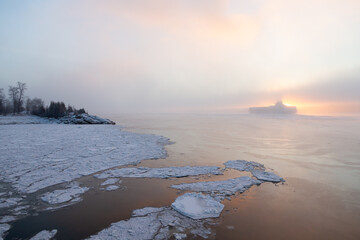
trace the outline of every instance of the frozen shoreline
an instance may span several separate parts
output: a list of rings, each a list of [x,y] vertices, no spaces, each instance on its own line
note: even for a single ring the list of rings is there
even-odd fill
[[[83,176],[91,175],[104,181],[98,185],[98,190],[115,191],[121,189],[122,178],[158,178],[162,179],[204,175],[221,175],[226,168],[230,168],[253,173],[253,178],[247,176],[223,181],[201,182],[173,185],[175,189],[195,191],[180,196],[174,201],[172,210],[168,205],[153,212],[150,208],[135,211],[132,218],[115,223],[110,227],[91,237],[92,239],[117,238],[124,236],[130,238],[140,235],[147,239],[150,233],[160,239],[173,237],[180,239],[190,232],[194,236],[206,237],[212,232],[203,225],[207,218],[218,217],[224,207],[221,201],[227,196],[242,192],[254,185],[258,185],[265,181],[280,182],[281,178],[274,174],[265,172],[265,168],[262,164],[240,160],[226,162],[224,170],[214,166],[193,166],[158,168],[131,167],[117,168],[124,166],[135,164],[147,159],[165,158],[167,154],[164,146],[169,143],[169,139],[159,136],[121,131],[118,127],[111,126],[44,124],[18,124],[14,125],[0,125],[0,139],[3,144],[0,148],[4,154],[0,156],[0,183],[4,182],[11,187],[0,188],[0,210],[4,210],[4,215],[0,216],[3,232],[7,231],[9,224],[19,218],[27,216],[33,207],[27,200],[28,196],[35,195],[42,205],[49,206],[44,210],[53,210],[76,203],[82,200],[81,195],[88,191],[89,187],[80,185],[75,180]],[[166,230],[170,227],[176,226],[179,231],[174,233]],[[150,224],[147,228],[143,226],[136,226],[144,222]],[[179,220],[168,224],[163,224],[170,219]],[[130,228],[134,230],[124,232],[124,228]],[[211,195],[204,195],[198,192],[204,192]],[[45,230],[43,234],[51,236]],[[194,202],[197,207],[193,208]],[[56,231],[51,234],[56,235]]]

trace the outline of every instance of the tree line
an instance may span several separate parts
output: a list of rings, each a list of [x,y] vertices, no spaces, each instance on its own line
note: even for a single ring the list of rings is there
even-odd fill
[[[35,115],[42,117],[54,118],[58,118],[72,114],[79,114],[86,113],[85,108],[77,109],[71,105],[66,106],[63,102],[57,102],[51,101],[49,106],[45,106],[43,99],[37,98],[30,98],[25,96],[25,92],[27,89],[26,83],[18,82],[15,86],[9,86],[8,91],[8,96],[6,97],[5,93],[3,88],[0,88],[0,114],[5,116],[8,114],[14,114],[12,115],[23,113]]]

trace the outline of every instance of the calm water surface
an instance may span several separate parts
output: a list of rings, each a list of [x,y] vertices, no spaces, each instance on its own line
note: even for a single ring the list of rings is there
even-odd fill
[[[174,144],[166,146],[169,156],[165,159],[143,161],[139,166],[157,167],[195,165],[214,165],[223,167],[223,163],[229,160],[244,159],[262,163],[286,180],[285,184],[266,183],[253,187],[244,193],[224,201],[225,209],[218,220],[219,224],[212,229],[215,235],[210,238],[226,239],[360,239],[360,118],[293,116],[218,115],[173,115],[138,115],[108,116],[129,131],[167,136]],[[111,192],[88,191],[81,203],[53,212],[45,212],[17,221],[6,239],[27,238],[44,229],[58,229],[58,239],[81,239],[97,232],[114,222],[129,218],[133,209],[149,206],[169,206],[180,193],[169,188],[170,184],[196,181],[191,178],[174,180],[146,179],[127,179],[123,182],[127,189]],[[231,169],[224,175],[199,180],[216,180],[237,177],[243,174]],[[89,177],[80,180],[89,183],[99,180]]]

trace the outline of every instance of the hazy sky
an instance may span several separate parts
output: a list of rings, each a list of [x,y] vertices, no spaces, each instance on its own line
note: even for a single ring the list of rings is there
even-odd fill
[[[26,82],[28,86],[27,96],[40,97],[47,101],[61,100],[79,107],[84,107],[93,113],[148,112],[199,112],[228,111],[235,112],[252,105],[269,104],[281,99],[288,103],[298,105],[300,112],[319,113],[360,113],[360,0],[250,0],[246,1],[230,0],[180,0],[127,1],[115,0],[68,0],[49,1],[43,0],[22,1],[0,0],[0,87],[5,89],[18,81]]]

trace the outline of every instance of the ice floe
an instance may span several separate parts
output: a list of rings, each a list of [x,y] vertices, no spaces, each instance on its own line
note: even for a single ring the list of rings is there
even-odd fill
[[[246,171],[251,172],[253,176],[259,180],[263,181],[276,182],[281,182],[285,181],[284,179],[271,172],[266,172],[265,169],[264,165],[256,162],[243,160],[232,160],[227,162],[223,164],[227,167],[225,168],[230,168],[235,169],[241,171]]]
[[[113,191],[119,189],[119,186],[114,185],[110,185],[106,187],[106,191]]]
[[[23,198],[0,198],[0,208],[6,208],[17,205],[22,199]]]
[[[94,175],[96,177],[101,179],[105,178],[114,177],[143,178],[177,178],[190,176],[194,176],[208,174],[218,175],[222,174],[218,167],[212,166],[186,166],[184,167],[178,167],[156,168],[149,168],[145,167],[135,168],[124,168],[107,170],[102,173]]]
[[[176,189],[183,190],[187,190],[203,192],[213,193],[217,194],[232,195],[238,192],[242,193],[253,185],[257,185],[261,184],[261,181],[257,180],[254,179],[248,176],[242,176],[242,177],[231,179],[220,181],[197,182],[193,183],[187,183],[175,185],[170,186]]]
[[[189,217],[193,219],[197,219],[210,218],[219,217],[220,214],[224,207],[224,205],[217,201],[213,198],[208,195],[204,195],[200,193],[187,193],[181,196],[180,196],[172,203],[171,207],[183,215]]]
[[[0,125],[0,138],[2,154],[0,156],[0,181],[4,181],[12,184],[15,189],[23,193],[32,193],[44,188],[61,183],[69,182],[77,178],[114,167],[131,164],[135,164],[146,159],[162,158],[166,157],[166,152],[163,146],[168,143],[168,139],[154,135],[140,134],[122,131],[115,126],[103,125],[65,125],[49,124],[33,125],[29,124],[27,125]]]
[[[8,216],[4,216],[0,219],[0,223],[6,223],[11,222],[17,219],[15,218],[17,217],[6,215]]]
[[[110,178],[108,179],[102,183],[101,182],[101,186],[112,185],[117,183],[121,183],[121,180],[117,178]]]
[[[254,170],[250,172],[252,172],[253,176],[260,180],[264,181],[275,182],[283,182],[284,180],[284,179],[271,172],[267,172],[259,170]]]
[[[0,240],[3,240],[4,234],[4,233],[10,229],[10,225],[6,224],[0,224]]]
[[[179,236],[184,236],[185,231],[190,233],[195,236],[199,236],[206,239],[211,233],[210,229],[205,226],[206,220],[195,220],[184,216],[170,208],[164,207],[162,208],[150,208],[135,210],[132,217],[128,220],[124,220],[114,223],[108,228],[101,231],[95,235],[91,236],[89,239],[95,240],[122,239],[132,240],[153,239],[169,239],[175,236],[175,234],[182,234]]]
[[[86,192],[86,191],[90,189],[86,187],[80,187],[78,183],[75,182],[70,184],[68,188],[59,190],[54,190],[56,191],[46,193],[41,196],[41,200],[50,204],[58,204],[68,202],[72,200],[76,199],[82,194]]]
[[[235,169],[241,171],[251,171],[257,169],[263,170],[265,169],[264,165],[256,162],[243,160],[231,160],[226,162],[223,164],[227,167],[225,168],[230,168]]]
[[[48,231],[49,230],[44,230],[40,232],[31,238],[30,240],[48,240],[52,239],[56,235],[57,231],[55,228],[54,230]]]

